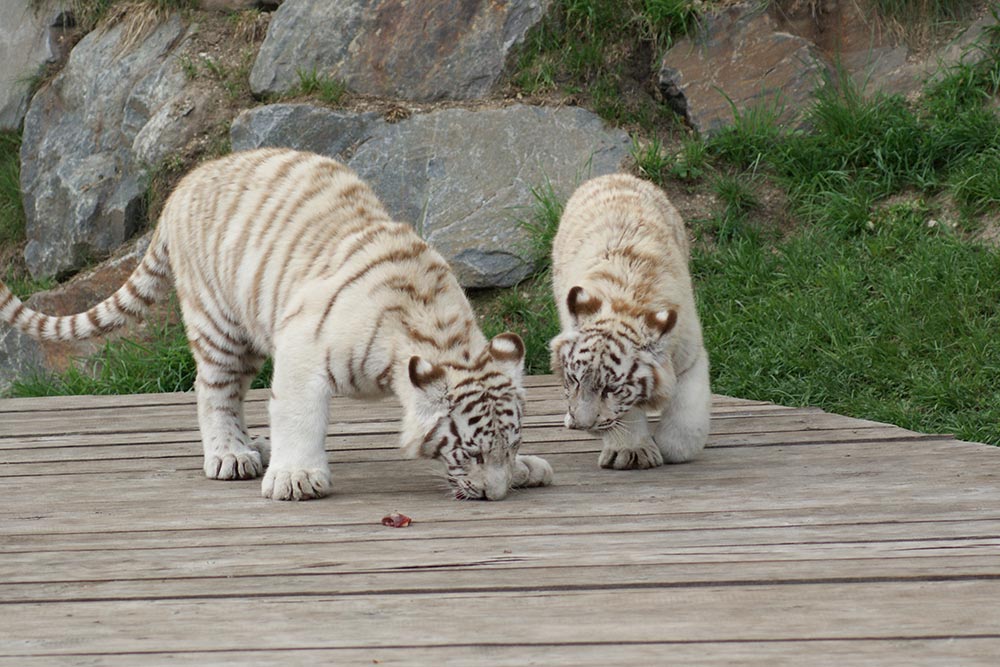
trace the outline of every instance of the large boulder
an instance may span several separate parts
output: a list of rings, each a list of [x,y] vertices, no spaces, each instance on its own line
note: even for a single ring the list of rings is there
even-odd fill
[[[798,36],[779,30],[775,21],[758,3],[731,6],[704,18],[697,33],[677,41],[662,59],[659,78],[660,88],[668,102],[697,131],[708,134],[732,124],[734,112],[741,113],[755,106],[771,107],[779,114],[779,120],[790,121],[809,103],[816,88],[822,84],[826,66],[814,44]]]
[[[544,108],[519,105],[485,110],[446,109],[416,115],[394,124],[371,114],[352,114],[304,105],[272,105],[243,112],[233,123],[231,136],[234,150],[266,146],[285,146],[323,153],[343,160],[369,182],[395,219],[413,224],[419,233],[448,259],[464,287],[511,286],[532,273],[537,258],[533,257],[527,232],[518,221],[529,219],[535,202],[532,190],[551,182],[556,195],[565,198],[579,182],[589,177],[620,170],[629,153],[629,140],[625,131],[608,129],[596,115],[579,108]]]
[[[63,45],[61,37],[66,34],[60,6],[37,7],[38,3],[30,0],[0,0],[0,16],[4,17],[0,35],[0,130],[15,130],[20,127],[28,105],[29,82],[46,63],[57,61],[60,57]]]
[[[89,33],[73,50],[63,71],[33,98],[25,119],[21,153],[21,178],[28,242],[24,255],[28,269],[34,277],[58,275],[78,268],[95,257],[107,254],[134,234],[143,218],[146,173],[148,168],[188,141],[197,130],[197,114],[191,113],[194,102],[185,95],[187,80],[178,58],[189,31],[176,14],[132,45],[128,45],[124,23]]]
[[[542,18],[551,0],[440,0],[433,2],[410,2],[406,0],[343,0],[339,2],[314,2],[310,0],[286,0],[274,14],[249,79],[255,94],[286,92],[299,84],[299,71],[342,81],[359,93],[426,101],[445,99],[474,99],[486,95],[500,76],[509,50]]]

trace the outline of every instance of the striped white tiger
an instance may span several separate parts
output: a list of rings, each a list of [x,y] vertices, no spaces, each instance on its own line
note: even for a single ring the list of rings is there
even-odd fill
[[[142,314],[174,281],[197,370],[195,385],[206,476],[218,479],[247,479],[263,475],[262,494],[273,499],[306,499],[328,495],[333,484],[324,444],[331,394],[370,397],[394,393],[403,405],[401,445],[406,454],[443,461],[451,493],[462,499],[502,499],[511,486],[549,485],[553,471],[542,458],[518,455],[524,400],[522,385],[523,343],[515,333],[505,333],[487,341],[461,288],[445,261],[406,224],[393,222],[371,189],[345,166],[327,157],[284,149],[263,149],[233,154],[202,165],[183,178],[165,204],[146,254],[123,286],[104,301],[80,315],[53,317],[31,310],[0,283],[0,318],[33,337],[51,340],[77,339],[105,333]],[[270,405],[270,442],[248,438],[242,403],[267,354],[274,358]]]
[[[683,221],[664,193],[652,184],[622,173],[593,178],[580,186],[567,201],[552,247],[553,285],[562,331],[551,343],[553,370],[562,379],[568,404],[565,426],[599,433],[604,441],[599,460],[600,467],[620,469],[648,468],[693,459],[705,445],[709,428],[711,401],[708,358],[704,347],[688,266],[689,248]],[[652,434],[646,410],[661,410],[660,420]]]

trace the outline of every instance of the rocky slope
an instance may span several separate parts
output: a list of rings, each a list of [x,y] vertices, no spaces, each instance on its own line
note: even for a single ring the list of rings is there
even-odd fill
[[[199,8],[162,17],[140,12],[117,17],[82,37],[64,57],[59,48],[75,41],[67,11],[53,3],[36,12],[33,0],[0,0],[0,15],[19,17],[0,26],[0,128],[23,127],[21,179],[27,222],[26,266],[34,277],[67,275],[114,252],[146,227],[150,179],[179,174],[199,159],[232,149],[281,144],[319,152],[344,160],[368,180],[395,216],[410,223],[446,255],[466,287],[510,286],[531,273],[535,260],[519,224],[533,203],[532,189],[547,181],[563,196],[585,177],[628,168],[629,136],[582,107],[522,105],[503,82],[519,44],[550,10],[554,0],[448,0],[430,5],[392,0],[254,2],[250,0],[202,0]],[[732,110],[779,101],[790,123],[838,58],[850,75],[903,94],[916,90],[929,67],[973,53],[966,48],[991,20],[987,14],[942,49],[916,56],[860,15],[854,2],[834,0],[808,12],[789,2],[737,4],[703,16],[698,30],[649,63],[649,83],[695,132],[712,132],[732,121]],[[6,329],[0,333],[0,390],[26,369],[63,364],[67,354],[52,352]],[[132,259],[127,257],[71,289],[57,307],[62,310],[84,309],[98,296],[89,285],[110,286]],[[66,63],[29,98],[24,80],[62,56]],[[37,305],[56,305],[37,296]]]

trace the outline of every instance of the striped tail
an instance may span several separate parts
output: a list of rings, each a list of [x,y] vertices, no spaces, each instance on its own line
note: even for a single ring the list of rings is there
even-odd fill
[[[166,241],[160,236],[158,228],[153,234],[150,245],[141,261],[122,287],[105,300],[83,313],[64,316],[50,316],[31,309],[24,304],[0,281],[0,320],[9,323],[22,332],[36,339],[54,341],[80,340],[108,333],[122,326],[131,319],[139,318],[155,301],[168,291],[171,285],[171,278]]]

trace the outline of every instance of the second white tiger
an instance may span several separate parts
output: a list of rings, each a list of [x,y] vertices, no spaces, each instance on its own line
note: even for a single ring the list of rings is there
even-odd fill
[[[621,469],[648,468],[693,459],[704,447],[709,429],[711,399],[708,364],[688,268],[688,243],[682,219],[662,191],[651,184],[628,175],[619,174],[594,178],[580,186],[566,204],[553,245],[553,286],[563,332],[551,342],[553,371],[562,378],[568,402],[566,427],[599,433],[604,441],[599,463],[602,467]],[[661,410],[660,422],[653,431],[647,421],[646,410]]]
[[[503,499],[511,486],[539,486],[551,482],[551,467],[541,458],[517,455],[524,401],[521,379],[524,350],[520,337],[507,333],[487,341],[477,327],[472,309],[444,260],[407,225],[393,222],[369,187],[344,165],[314,154],[270,149],[235,154],[203,165],[182,180],[166,204],[146,255],[122,288],[87,313],[56,318],[28,309],[0,282],[0,319],[35,337],[52,340],[80,339],[113,330],[141,312],[168,289],[172,273],[197,369],[196,390],[206,476],[221,479],[253,478],[263,472],[262,495],[277,499],[305,499],[326,495],[333,485],[324,444],[331,394],[367,396],[395,393],[404,406],[402,446],[410,455],[441,459],[456,498]],[[271,444],[249,440],[242,401],[266,354],[273,354],[274,370],[270,409]]]

